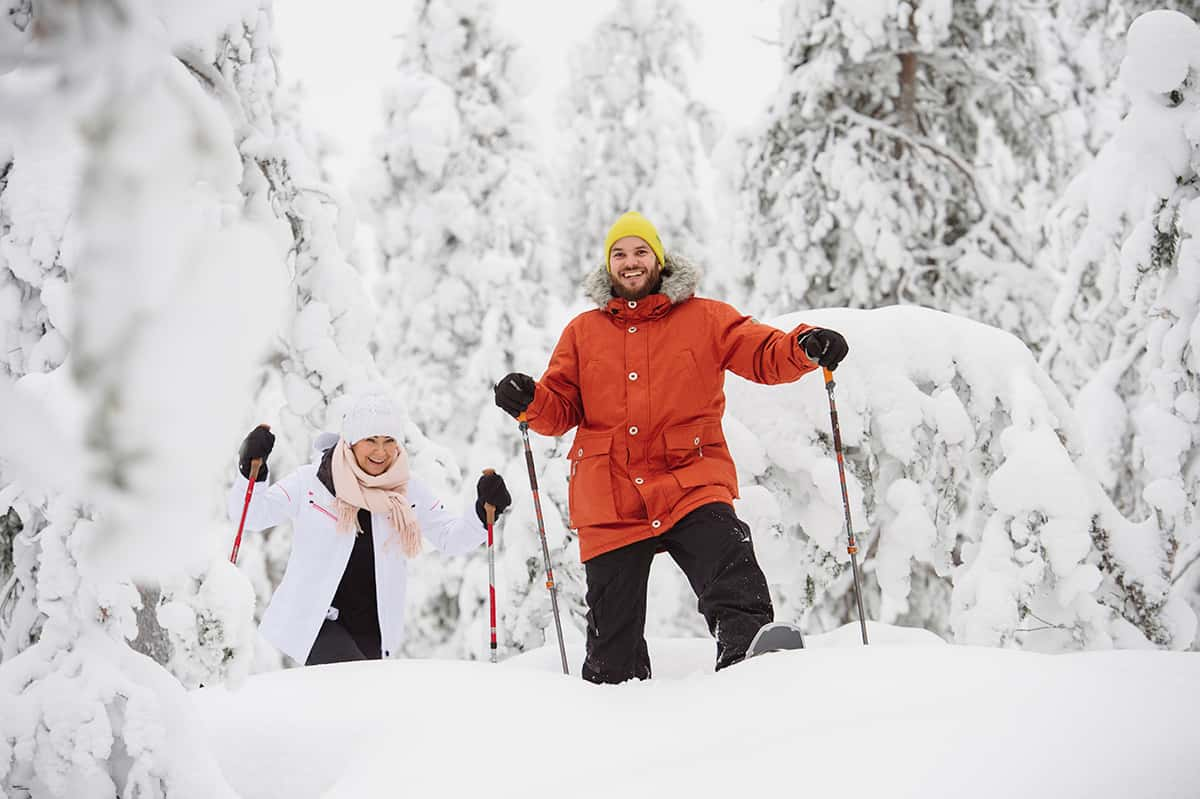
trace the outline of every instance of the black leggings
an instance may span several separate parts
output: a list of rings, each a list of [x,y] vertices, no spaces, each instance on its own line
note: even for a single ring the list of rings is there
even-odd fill
[[[338,622],[326,619],[322,626],[308,656],[305,666],[373,659],[381,659],[381,644],[378,632],[373,633],[357,631],[353,632]]]
[[[713,502],[690,512],[666,533],[608,552],[586,561],[588,624],[583,679],[598,683],[618,683],[632,678],[643,679],[651,677],[650,661],[644,635],[648,582],[652,560],[657,552],[666,550],[685,574],[698,599],[698,607],[717,643],[716,670],[742,660],[751,641],[761,626],[774,620],[766,579],[755,557],[749,527],[736,516],[731,505]]]

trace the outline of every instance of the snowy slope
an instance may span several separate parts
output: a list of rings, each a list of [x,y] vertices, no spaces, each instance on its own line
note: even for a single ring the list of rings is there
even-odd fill
[[[861,648],[856,625],[813,638],[807,651],[771,654],[712,675],[713,643],[706,640],[650,640],[657,677],[650,682],[600,687],[578,679],[579,648],[569,650],[573,675],[563,678],[554,646],[503,662],[389,661],[299,669],[251,677],[240,690],[200,689],[191,696],[229,783],[244,797],[356,797],[383,796],[527,797],[545,793],[569,797],[768,796],[919,797],[1194,797],[1200,794],[1200,655],[1151,651],[1112,651],[1050,656],[1010,650],[944,645],[928,632],[872,624],[872,647]]]

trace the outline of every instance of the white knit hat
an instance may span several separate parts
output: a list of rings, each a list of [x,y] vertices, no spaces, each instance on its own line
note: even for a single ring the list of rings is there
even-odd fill
[[[363,439],[378,436],[388,436],[400,442],[404,440],[404,416],[399,406],[388,395],[377,390],[372,390],[356,396],[343,418],[341,429],[341,436],[348,444],[352,445]]]

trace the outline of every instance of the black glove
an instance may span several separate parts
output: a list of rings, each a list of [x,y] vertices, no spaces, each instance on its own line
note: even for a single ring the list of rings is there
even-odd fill
[[[257,476],[257,482],[266,481],[268,472],[266,460],[273,448],[275,441],[275,435],[271,433],[267,425],[259,425],[246,436],[239,450],[239,469],[244,478],[249,479],[251,460],[260,459],[261,463]]]
[[[848,344],[842,335],[831,329],[815,328],[802,333],[798,338],[798,343],[810,360],[815,361],[821,367],[835,370],[848,353]]]
[[[515,418],[524,413],[533,400],[536,382],[532,377],[521,373],[509,373],[494,386],[495,404]]]
[[[500,475],[494,472],[484,473],[477,483],[477,501],[475,507],[478,516],[483,524],[488,523],[484,504],[490,504],[494,506],[497,517],[511,505],[511,497],[503,479]]]

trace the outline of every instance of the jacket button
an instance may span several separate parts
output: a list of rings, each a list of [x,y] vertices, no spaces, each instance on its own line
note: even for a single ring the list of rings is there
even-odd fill
[[[584,449],[580,448],[577,451],[577,456],[582,457],[584,453]]]
[[[627,304],[630,309],[632,309],[636,308],[638,304],[637,301],[631,301],[633,300],[627,302]]]
[[[629,434],[632,435],[637,435],[640,429],[636,426],[631,426],[628,430]]]
[[[656,519],[651,524],[652,528],[657,529],[662,526],[661,525],[661,521]]]
[[[630,372],[628,376],[629,380],[634,381],[638,380],[638,373],[636,372]]]
[[[695,437],[693,442],[695,445],[699,445],[700,443],[700,439],[699,437]]]
[[[636,333],[638,328],[636,326],[632,326],[628,328],[628,332],[632,334],[632,333]]]
[[[638,478],[635,478],[635,482],[637,485],[641,485],[644,483],[644,479],[640,477],[636,477]]]

